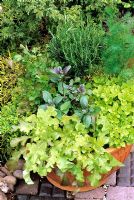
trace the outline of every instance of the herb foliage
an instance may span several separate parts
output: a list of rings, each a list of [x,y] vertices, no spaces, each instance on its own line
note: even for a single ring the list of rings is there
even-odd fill
[[[12,147],[17,147],[18,143],[21,144],[21,148],[18,152],[14,152],[15,156],[14,160],[22,154],[26,162],[25,165],[24,177],[27,183],[31,184],[30,172],[37,172],[41,176],[46,176],[56,165],[60,171],[62,175],[67,171],[71,172],[76,178],[77,183],[76,184],[78,187],[78,183],[84,182],[83,169],[87,169],[92,174],[88,177],[90,181],[92,186],[97,185],[99,180],[101,179],[101,175],[109,171],[115,166],[120,165],[120,163],[113,158],[109,153],[107,153],[103,147],[104,143],[103,138],[97,139],[92,137],[88,135],[88,130],[80,121],[78,117],[74,115],[70,116],[65,115],[60,119],[57,118],[57,113],[55,107],[47,107],[49,108],[45,111],[41,109],[38,110],[37,115],[31,115],[30,117],[26,118],[24,122],[20,123],[16,128],[25,133],[25,136],[20,137],[11,141]]]

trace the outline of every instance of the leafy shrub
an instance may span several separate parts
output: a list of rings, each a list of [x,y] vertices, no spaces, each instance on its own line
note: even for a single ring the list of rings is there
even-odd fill
[[[114,74],[119,74],[123,68],[127,67],[128,60],[134,57],[134,50],[133,52],[134,44],[134,36],[133,29],[134,31],[133,17],[126,15],[126,16],[120,19],[114,18],[110,18],[108,22],[108,32],[106,32],[106,36],[104,38],[104,43],[105,45],[104,49],[102,53],[102,57],[104,62],[104,68],[105,72]]]
[[[0,57],[0,79],[1,91],[0,104],[1,106],[5,104],[10,101],[12,95],[12,91],[13,89],[16,85],[18,78],[22,73],[22,69],[20,65],[17,63],[13,62],[13,60],[9,57],[10,58]]]
[[[128,80],[124,81],[120,81],[123,79],[121,78],[113,78],[109,81],[108,78],[103,78],[97,77],[96,76],[95,81],[96,86],[92,93],[95,95],[95,105],[99,106],[101,110],[98,116],[95,136],[105,138],[109,145],[110,146],[116,147],[120,146],[124,146],[127,144],[125,143],[130,144],[134,143],[134,79],[132,78]]]
[[[48,82],[47,67],[50,67],[56,64],[52,62],[45,52],[41,54],[39,49],[35,48],[30,51],[26,47],[21,46],[23,49],[23,55],[18,54],[14,56],[14,62],[10,59],[3,59],[1,67],[3,67],[1,72],[2,74],[1,80],[3,84],[2,85],[2,92],[4,93],[2,97],[6,97],[5,101],[2,98],[2,105],[10,100],[12,101],[7,104],[1,108],[0,119],[0,144],[1,152],[0,159],[4,161],[9,157],[11,152],[10,141],[15,135],[13,134],[11,130],[13,125],[15,125],[22,116],[27,116],[36,111],[42,100],[42,91],[49,87]],[[20,72],[20,65],[23,70],[23,75],[19,77],[18,81],[16,82],[18,76]],[[8,82],[9,86],[6,84]]]
[[[45,102],[45,104],[43,104],[39,107],[46,110],[49,106],[55,106],[57,113],[57,117],[61,118],[64,114],[72,115],[75,114],[80,117],[81,120],[87,128],[92,124],[93,126],[94,119],[97,114],[98,110],[93,104],[91,96],[92,92],[91,90],[87,90],[85,89],[85,85],[81,82],[79,76],[74,79],[67,80],[69,79],[69,77],[68,73],[71,67],[69,66],[68,66],[64,68],[59,67],[52,69],[51,68],[52,76],[51,74],[49,84],[52,86],[49,92],[48,90],[43,91],[43,98]]]
[[[63,23],[65,19],[77,23],[81,21],[81,13],[83,13],[85,20],[88,15],[89,17],[91,14],[96,21],[104,19],[104,9],[106,6],[110,6],[115,7],[122,2],[119,0],[96,1],[96,0],[85,1],[81,0],[81,1],[75,0],[77,1],[63,0],[37,0],[39,1],[33,0],[29,1],[25,0],[3,0],[0,6],[0,44],[2,52],[9,48],[13,49],[17,46],[18,47],[22,42],[25,46],[27,44],[31,45],[38,41],[43,42],[45,37],[48,32],[48,28],[57,30],[55,29],[59,23]],[[130,4],[124,4],[128,6]]]
[[[28,48],[21,45],[23,52],[22,54],[16,54],[13,59],[17,62],[22,64],[24,68],[25,72],[23,76],[19,79],[18,86],[16,89],[16,94],[19,93],[19,102],[20,112],[27,112],[27,107],[32,110],[33,113],[37,108],[37,106],[41,104],[42,95],[42,91],[49,87],[48,83],[49,79],[47,72],[49,68],[54,66],[58,64],[57,63],[52,61],[49,57],[46,51],[40,50],[40,48],[36,48],[36,47],[31,50],[28,50]]]
[[[25,10],[23,6],[19,6],[17,0],[6,0],[1,4],[2,6],[2,11],[0,14],[0,19],[1,17],[0,24],[1,27],[0,32],[0,44],[3,49],[1,48],[2,52],[3,51],[8,48],[14,48],[19,46],[22,41],[25,44],[29,43],[34,41],[36,37],[39,37],[38,33],[39,19],[35,20],[35,15],[33,14],[28,15]]]
[[[85,127],[80,121],[78,117],[74,115],[70,116],[65,115],[60,119],[57,118],[57,113],[54,107],[47,107],[49,108],[45,111],[41,109],[38,110],[37,115],[32,115],[19,125],[15,128],[25,133],[25,136],[20,137],[15,139],[11,141],[11,145],[14,147],[18,146],[19,143],[21,147],[18,152],[15,150],[15,156],[12,160],[22,155],[26,161],[25,166],[24,177],[27,183],[32,183],[30,176],[30,171],[37,172],[41,176],[46,176],[56,165],[64,181],[63,177],[65,172],[68,171],[72,173],[76,178],[77,184],[84,182],[83,169],[86,169],[91,172],[89,179],[92,185],[97,185],[99,180],[101,179],[101,174],[105,173],[110,170],[114,166],[120,165],[120,163],[113,158],[110,154],[106,153],[103,147],[103,139],[99,139],[93,138],[88,135],[88,131]]]
[[[68,23],[63,24],[60,26],[58,28],[56,35],[54,36],[49,44],[49,49],[51,56],[57,60],[58,61],[65,64],[66,65],[71,65],[73,73],[76,75],[84,75],[95,70],[94,67],[97,63],[98,65],[100,61],[101,44],[102,38],[104,33],[100,26],[90,22],[87,26],[81,25],[76,25]]]
[[[124,81],[134,78],[134,64],[132,64],[134,63],[130,64],[131,67],[125,68],[125,69],[121,71],[120,75],[121,77]],[[129,65],[129,63],[127,64]]]
[[[14,133],[10,130],[12,130],[12,126],[18,124],[19,120],[19,116],[17,112],[17,105],[15,103],[9,102],[7,105],[3,106],[0,112],[0,161],[4,161],[3,162],[8,159],[11,154],[11,150],[10,141],[15,137],[20,136],[16,133]]]
[[[22,42],[25,46],[27,44],[31,45],[36,43],[37,41],[44,42],[44,36],[49,33],[48,32],[47,27],[48,25],[56,27],[58,22],[62,21],[63,22],[65,18],[63,13],[67,13],[64,15],[68,15],[71,20],[75,21],[79,18],[80,14],[80,9],[78,5],[74,8],[67,8],[66,10],[66,3],[63,1],[59,2],[52,0],[40,0],[36,1],[34,0],[30,1],[24,0],[5,0],[1,3],[0,20],[0,28],[1,26],[0,33],[0,40],[1,50],[2,52],[6,50],[7,48],[14,49],[15,47],[19,47]]]

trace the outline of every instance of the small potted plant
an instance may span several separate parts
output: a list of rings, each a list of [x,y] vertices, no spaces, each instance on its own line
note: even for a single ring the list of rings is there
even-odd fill
[[[21,131],[22,135],[21,137],[13,139],[11,143],[12,147],[17,147],[13,154],[12,161],[21,156],[25,159],[25,163],[24,178],[27,183],[31,184],[30,172],[38,173],[41,176],[47,176],[48,180],[61,189],[72,191],[87,191],[104,184],[109,175],[120,167],[129,153],[134,140],[134,134],[133,130],[134,126],[134,111],[133,107],[134,93],[134,80],[123,81],[121,77],[114,77],[109,79],[107,76],[99,77],[95,76],[86,84],[81,83],[79,78],[68,80],[68,73],[70,67],[63,68],[58,67],[51,70],[52,74],[50,81],[51,86],[49,91],[43,91],[43,98],[45,103],[38,108],[37,114],[34,114],[28,117],[16,127],[14,127],[14,131],[17,130]]]

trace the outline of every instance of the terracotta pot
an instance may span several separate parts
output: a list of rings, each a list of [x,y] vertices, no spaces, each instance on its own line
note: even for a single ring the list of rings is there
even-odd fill
[[[61,180],[59,176],[56,175],[55,170],[48,174],[47,178],[49,181],[50,182],[57,187],[63,190],[71,191],[75,191],[82,192],[92,190],[106,183],[108,177],[114,172],[118,169],[120,168],[118,167],[116,167],[114,168],[106,174],[102,175],[102,179],[100,181],[99,185],[96,187],[92,187],[87,179],[87,176],[91,175],[90,174],[89,172],[85,170],[83,171],[85,179],[83,186],[81,187],[71,186],[73,185],[64,186],[61,184]],[[111,148],[107,149],[107,153],[108,152],[119,161],[122,162],[124,162],[130,152],[132,145],[127,145],[126,147],[120,148]],[[66,175],[68,179],[70,182],[71,184],[74,181],[74,176],[70,173],[66,173]]]

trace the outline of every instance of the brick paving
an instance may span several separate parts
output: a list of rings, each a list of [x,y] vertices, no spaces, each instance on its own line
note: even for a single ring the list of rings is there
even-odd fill
[[[107,193],[107,199],[110,200],[134,200],[134,187],[125,187],[118,186],[114,187],[109,187]]]
[[[39,187],[39,182],[40,180],[38,176],[34,176],[32,179],[34,183],[35,184],[29,185],[25,184],[25,181],[23,180],[19,180],[17,185],[16,188],[16,194],[19,194],[26,195],[24,194],[29,195],[36,195],[38,193]]]
[[[129,187],[134,186],[134,153],[131,153],[127,160],[126,159],[125,166],[121,168],[117,174],[117,184],[118,186],[122,186]]]
[[[97,199],[103,199],[103,198],[105,195],[105,189],[101,187],[99,188],[98,188],[89,192],[86,192],[78,193],[75,195],[75,199],[83,200],[88,199],[92,199],[90,200]]]
[[[30,185],[30,188],[28,185],[21,181],[19,181],[18,186],[17,185],[15,193],[16,195],[16,200],[66,200],[66,192],[57,188],[50,183],[48,182],[46,178],[41,179],[39,183],[39,177],[37,177],[33,180],[35,180],[35,184],[34,185]],[[22,186],[22,190],[21,192],[21,188]]]

